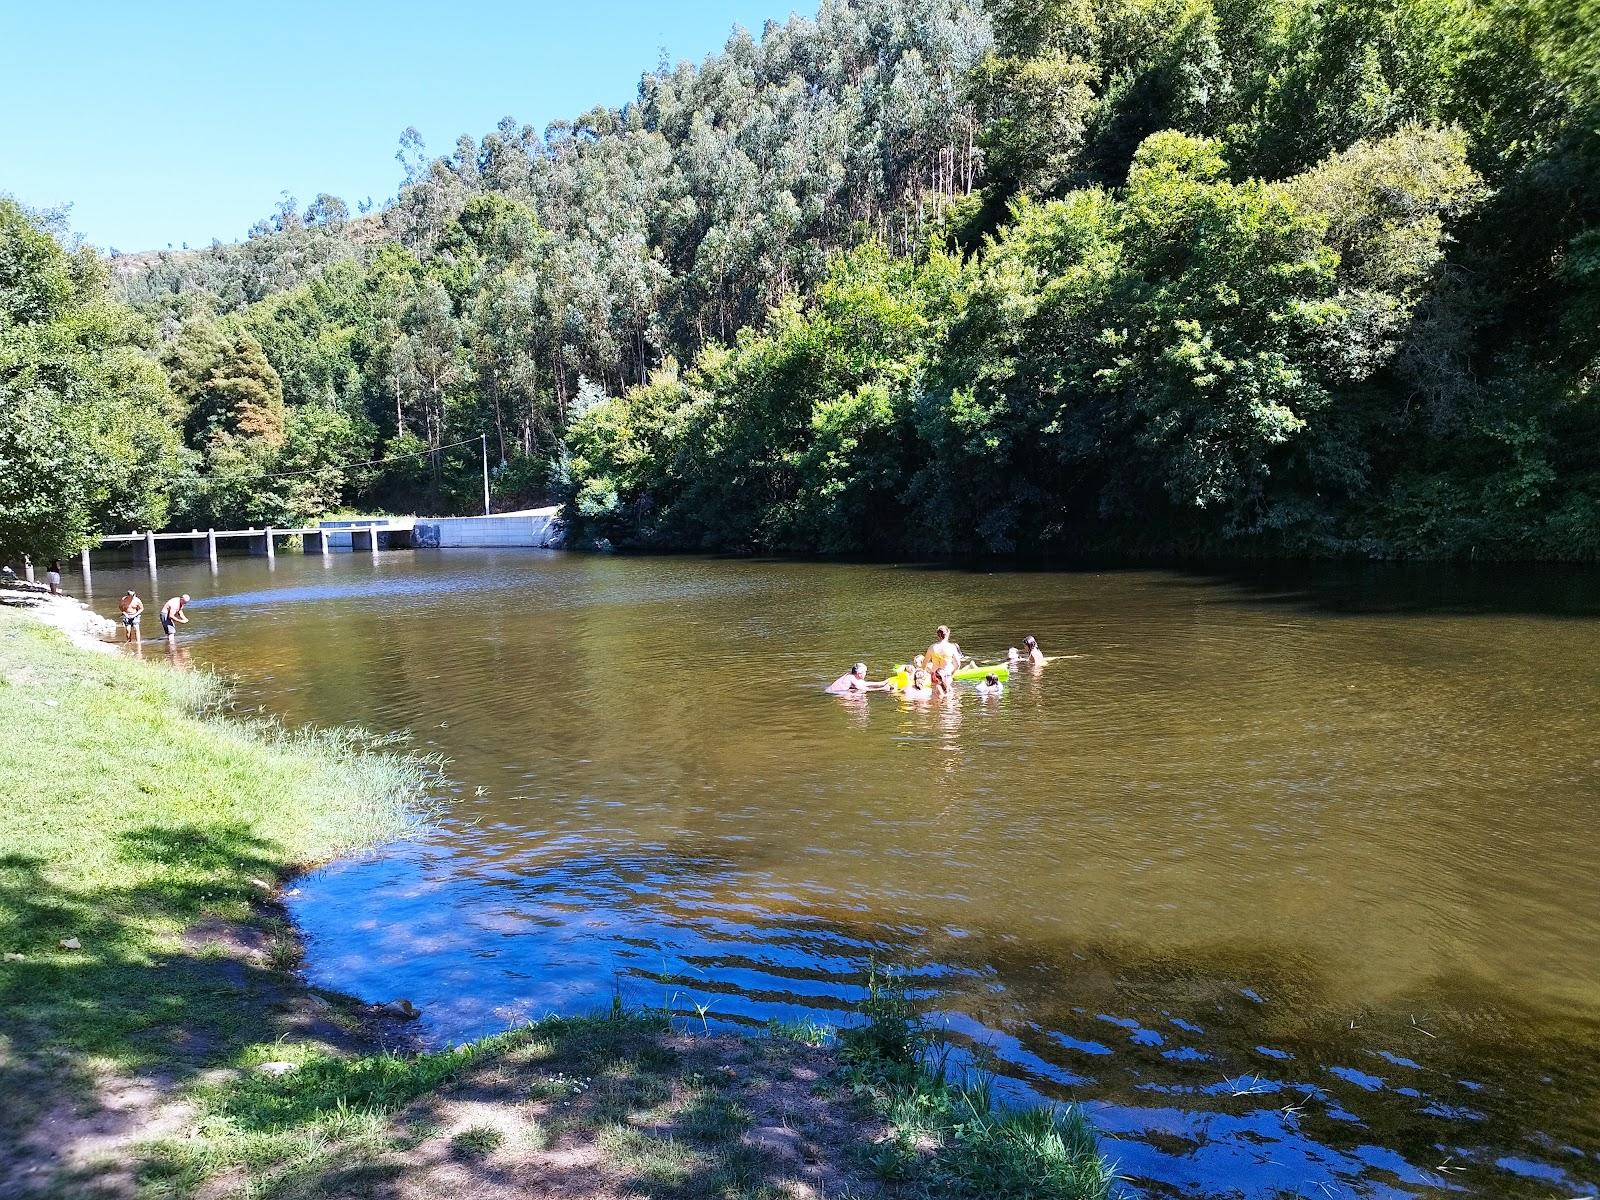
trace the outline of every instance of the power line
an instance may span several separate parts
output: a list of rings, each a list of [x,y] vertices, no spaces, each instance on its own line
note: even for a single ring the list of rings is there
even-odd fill
[[[330,464],[326,466],[272,473],[259,478],[269,479],[316,473],[331,469],[347,470],[402,461],[431,455],[435,453],[481,441],[477,436],[454,443],[430,448],[410,454],[402,455],[350,464]]]

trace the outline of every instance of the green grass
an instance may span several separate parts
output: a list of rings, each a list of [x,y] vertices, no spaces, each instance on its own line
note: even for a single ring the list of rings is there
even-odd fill
[[[250,1073],[190,1092],[200,1114],[191,1131],[148,1147],[139,1174],[146,1196],[193,1196],[210,1177],[241,1170],[254,1195],[266,1197],[361,1196],[397,1171],[394,1159],[442,1131],[401,1119],[409,1105],[435,1106],[453,1082],[483,1088],[505,1112],[517,1115],[515,1137],[497,1126],[473,1124],[448,1135],[450,1155],[463,1160],[488,1158],[505,1149],[521,1153],[543,1149],[553,1132],[522,1109],[527,1101],[551,1106],[560,1129],[594,1136],[604,1144],[643,1113],[675,1118],[678,1075],[676,1056],[659,1044],[668,1022],[652,1013],[572,1018],[553,1017],[446,1051],[409,1055],[344,1056],[304,1046],[259,1045],[249,1055],[295,1062],[298,1069],[277,1078]],[[487,1085],[481,1077],[498,1073],[516,1081]],[[632,1165],[656,1178],[656,1168],[643,1160]],[[362,1179],[348,1177],[358,1167]]]
[[[169,1078],[201,1065],[226,1062],[262,1034],[258,1002],[280,987],[297,950],[291,930],[262,911],[259,901],[295,868],[395,836],[409,828],[427,776],[426,763],[381,752],[355,734],[326,731],[289,732],[265,722],[242,722],[224,715],[225,691],[212,677],[73,647],[55,631],[0,606],[0,775],[9,785],[0,816],[0,976],[0,1093],[28,1099],[0,1107],[0,1139],[17,1133],[61,1087],[87,1088],[103,1067],[156,1070]],[[254,964],[210,950],[192,930],[237,926],[256,929],[262,957]],[[60,948],[71,937],[82,949]]]
[[[835,1032],[831,1027],[809,1019],[785,1019],[773,1018],[768,1021],[765,1028],[768,1035],[772,1037],[813,1046],[825,1046],[834,1039]]]
[[[470,1127],[456,1134],[451,1140],[452,1149],[460,1157],[486,1157],[502,1147],[505,1143],[505,1136],[502,1131],[491,1126],[479,1125]]]

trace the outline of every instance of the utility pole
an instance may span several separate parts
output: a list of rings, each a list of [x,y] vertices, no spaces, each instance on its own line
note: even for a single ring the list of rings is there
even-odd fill
[[[491,516],[488,466],[487,462],[486,433],[480,432],[480,446],[482,454],[483,490],[484,516]]]

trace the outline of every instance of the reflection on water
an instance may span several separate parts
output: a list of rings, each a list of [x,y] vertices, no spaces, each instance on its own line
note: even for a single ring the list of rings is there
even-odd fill
[[[432,1038],[458,1040],[540,1013],[609,1003],[704,1004],[723,1022],[848,1015],[869,955],[906,965],[932,1018],[997,1066],[1013,1089],[1084,1100],[1107,1135],[1106,1148],[1142,1194],[1243,1196],[1588,1195],[1600,1176],[1600,851],[1591,832],[1600,773],[1600,588],[1591,572],[1528,578],[1420,570],[1234,577],[1181,572],[974,573],[913,568],[421,551],[163,569],[162,589],[195,595],[180,649],[241,679],[242,698],[292,720],[404,730],[448,758],[460,793],[427,839],[312,874],[297,903],[316,980],[371,998],[412,997]],[[924,646],[943,620],[970,652],[997,657],[1031,631],[1059,662],[1017,675],[1003,697],[928,704],[822,696],[819,688],[859,658],[875,675]]]

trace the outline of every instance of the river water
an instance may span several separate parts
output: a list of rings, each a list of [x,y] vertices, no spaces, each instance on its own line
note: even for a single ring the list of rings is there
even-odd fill
[[[1251,1196],[1593,1196],[1600,1170],[1600,579],[1593,572],[1309,571],[1254,576],[1147,570],[1013,572],[522,552],[414,552],[163,565],[160,593],[195,595],[180,657],[236,676],[242,700],[295,722],[408,732],[419,748],[448,756],[454,795],[426,837],[310,874],[295,902],[314,981],[375,1000],[410,997],[431,1040],[456,1041],[550,1012],[665,1002],[692,1024],[848,1019],[871,955],[904,968],[929,1019],[1002,1076],[1002,1090],[1084,1101],[1133,1195]],[[1034,633],[1056,661],[987,701],[967,691],[951,706],[824,696],[822,686],[860,658],[875,675],[929,643],[938,622],[986,658]],[[100,571],[100,610],[139,572]]]

